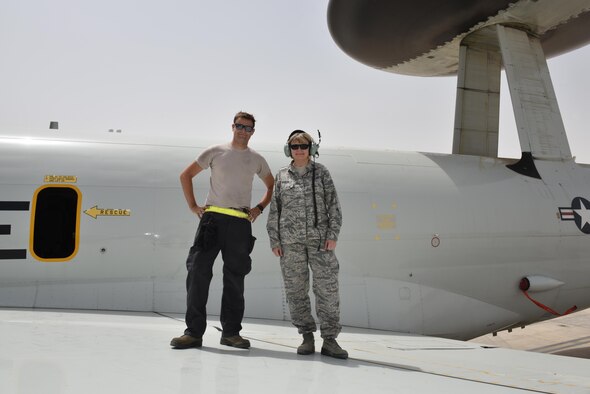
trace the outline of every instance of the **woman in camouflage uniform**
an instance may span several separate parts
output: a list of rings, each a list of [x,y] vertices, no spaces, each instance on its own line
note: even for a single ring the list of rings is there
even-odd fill
[[[276,176],[273,197],[271,201],[267,227],[273,253],[280,258],[280,263],[292,321],[303,336],[303,342],[297,349],[297,354],[311,354],[315,352],[313,332],[317,330],[315,321],[312,315],[309,294],[309,268],[313,276],[313,290],[316,300],[316,311],[320,325],[320,332],[323,339],[322,354],[338,358],[347,359],[348,353],[339,346],[336,339],[341,329],[339,321],[340,310],[339,305],[338,278],[339,264],[334,252],[342,221],[341,209],[335,187],[330,174],[325,166],[312,160],[317,153],[319,145],[315,143],[310,135],[301,130],[296,130],[289,136],[285,149],[285,154],[293,159],[289,165],[279,170]]]

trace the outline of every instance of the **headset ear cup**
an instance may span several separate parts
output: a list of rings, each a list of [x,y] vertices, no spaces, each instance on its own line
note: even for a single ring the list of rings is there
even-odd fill
[[[291,157],[290,148],[288,143],[287,142],[284,146],[284,153],[286,157]]]

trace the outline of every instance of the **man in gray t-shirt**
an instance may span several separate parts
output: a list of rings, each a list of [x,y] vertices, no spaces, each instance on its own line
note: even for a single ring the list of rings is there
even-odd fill
[[[271,200],[274,184],[274,178],[266,160],[247,145],[254,132],[255,119],[250,113],[240,112],[235,115],[232,126],[233,138],[230,143],[211,147],[202,152],[181,174],[180,179],[184,195],[190,210],[201,219],[195,238],[187,259],[187,309],[185,318],[187,326],[183,336],[172,339],[171,346],[180,349],[202,346],[202,337],[206,328],[206,307],[213,265],[217,256],[221,251],[224,263],[223,272],[223,291],[220,320],[222,327],[221,344],[234,347],[248,349],[250,342],[239,335],[244,311],[244,279],[251,269],[251,261],[250,254],[253,248],[255,239],[252,235],[251,222],[254,222]],[[207,168],[211,170],[210,187],[205,204],[201,206],[197,204],[192,183],[194,177]],[[267,189],[261,201],[255,207],[250,207],[254,175],[258,176],[264,183]]]

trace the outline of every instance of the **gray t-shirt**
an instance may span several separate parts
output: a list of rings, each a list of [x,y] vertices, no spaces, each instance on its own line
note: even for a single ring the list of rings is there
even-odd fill
[[[198,156],[196,162],[203,169],[211,168],[210,187],[205,204],[222,207],[247,208],[251,207],[252,184],[255,173],[262,180],[271,173],[267,161],[258,153],[250,148],[242,150],[233,149],[230,143],[209,147]]]

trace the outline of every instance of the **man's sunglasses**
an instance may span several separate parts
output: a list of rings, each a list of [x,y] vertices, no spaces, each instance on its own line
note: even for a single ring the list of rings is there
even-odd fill
[[[309,144],[290,144],[289,147],[293,150],[297,150],[301,149],[306,150],[309,148]]]
[[[254,127],[250,126],[242,125],[244,124],[235,123],[234,126],[237,130],[242,130],[242,129],[246,131],[247,132],[252,132],[254,131]]]

